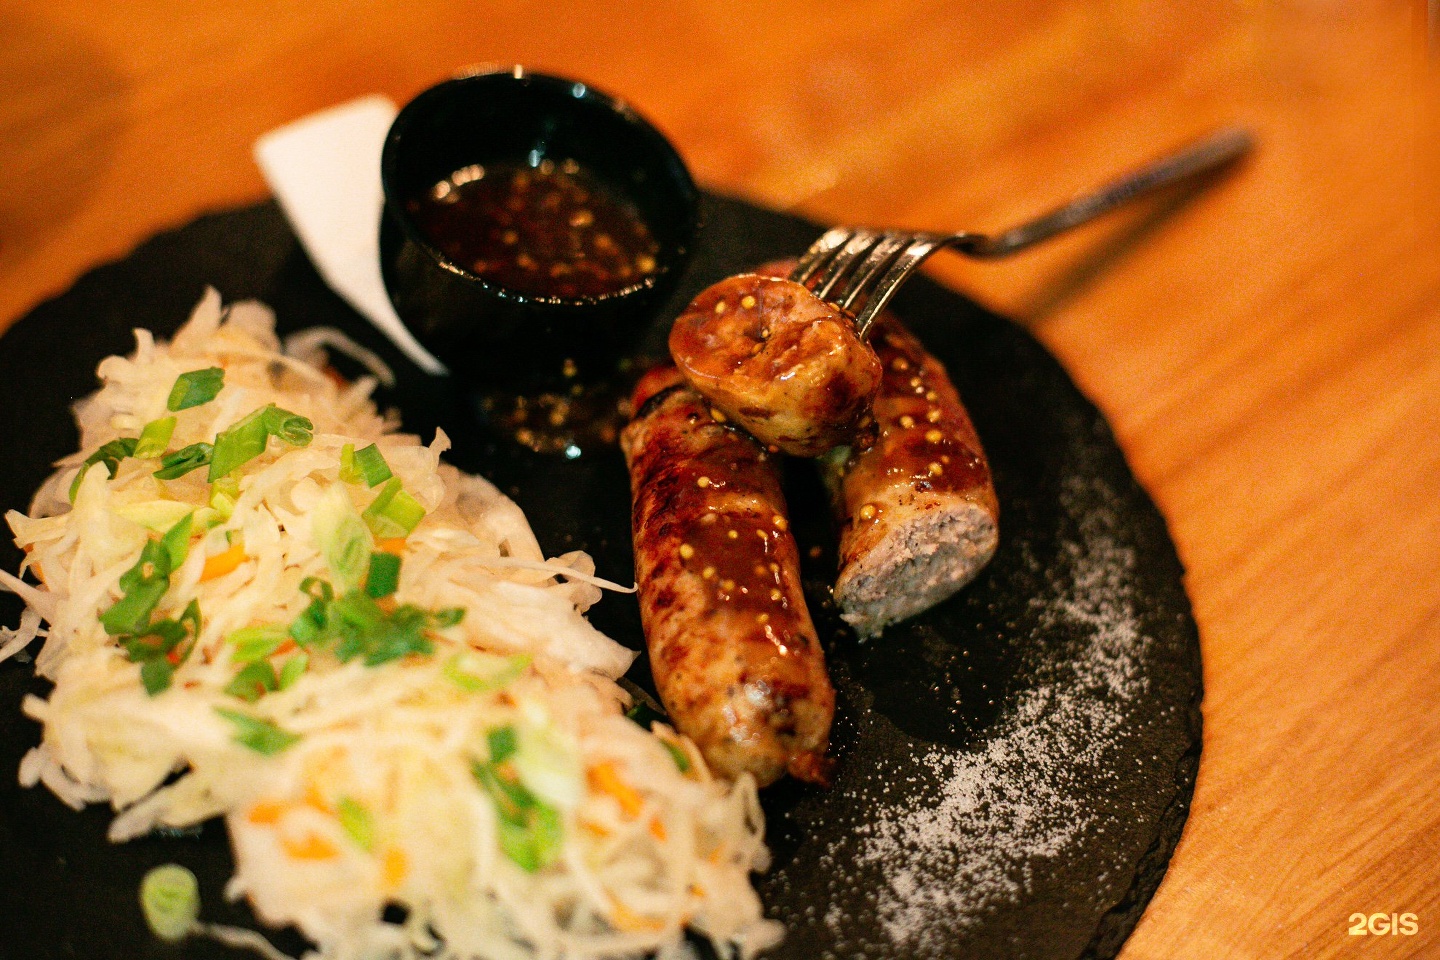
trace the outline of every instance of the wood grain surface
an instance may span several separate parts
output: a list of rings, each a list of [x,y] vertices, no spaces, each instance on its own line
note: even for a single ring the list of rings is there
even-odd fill
[[[577,76],[629,98],[673,137],[705,185],[825,220],[988,230],[1001,228],[1225,122],[1254,129],[1261,147],[1243,167],[1204,191],[1160,197],[1013,260],[979,264],[943,254],[930,269],[947,282],[1030,325],[1110,418],[1137,473],[1166,514],[1186,567],[1206,655],[1206,746],[1191,818],[1166,880],[1123,954],[1125,958],[1440,956],[1440,38],[1422,0],[1192,0],[789,2],[656,1],[651,3],[375,2],[0,0],[0,329],[96,264],[202,212],[257,200],[267,193],[249,152],[256,137],[274,126],[362,93],[383,92],[400,102],[466,64],[519,62]],[[1349,936],[1351,914],[1417,913],[1414,936]]]

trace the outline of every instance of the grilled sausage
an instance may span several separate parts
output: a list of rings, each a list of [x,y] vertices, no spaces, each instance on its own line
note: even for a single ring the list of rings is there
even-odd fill
[[[835,446],[852,442],[869,423],[870,407],[880,383],[881,370],[873,352],[856,335],[851,318],[795,282],[777,277],[748,274],[729,277],[703,291],[674,322],[669,340],[671,354],[688,383],[726,417],[739,424],[764,443],[798,456],[815,456]]]
[[[994,555],[998,540],[998,505],[989,467],[975,430],[944,368],[891,314],[882,314],[872,329],[870,341],[884,367],[884,378],[873,409],[879,436],[869,447],[835,451],[821,463],[841,515],[840,569],[833,593],[843,617],[862,636],[878,635],[887,625],[909,618],[947,599],[972,579]]]
[[[823,782],[828,768],[825,754],[834,708],[834,693],[826,673],[823,654],[800,588],[798,551],[788,523],[777,470],[766,451],[750,437],[713,419],[708,403],[687,387],[673,367],[643,377],[634,394],[637,413],[620,438],[632,483],[632,525],[642,619],[652,668],[663,703],[679,730],[693,738],[714,770],[731,777],[749,771],[763,787],[787,772],[800,779]]]

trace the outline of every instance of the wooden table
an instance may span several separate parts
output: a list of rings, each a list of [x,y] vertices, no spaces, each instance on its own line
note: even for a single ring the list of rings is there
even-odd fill
[[[1434,956],[1440,953],[1440,42],[1421,3],[1320,0],[1042,2],[736,3],[676,0],[639,5],[440,2],[431,3],[246,0],[221,4],[0,1],[0,326],[154,232],[266,194],[249,152],[258,134],[316,109],[375,90],[401,101],[462,65],[488,61],[552,68],[628,96],[670,133],[707,185],[826,220],[889,222],[927,228],[1001,228],[1219,124],[1240,121],[1256,130],[1262,147],[1243,169],[1201,195],[1153,201],[1007,263],[976,264],[945,256],[932,269],[944,279],[1029,325],[1111,419],[1135,470],[1171,522],[1202,632],[1207,690],[1205,751],[1191,818],[1166,880],[1125,951],[1124,958]],[[1417,913],[1415,936],[1348,936],[1351,914]]]

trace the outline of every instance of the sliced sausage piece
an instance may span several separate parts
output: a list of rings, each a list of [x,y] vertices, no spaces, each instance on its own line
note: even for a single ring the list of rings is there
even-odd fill
[[[868,425],[870,409],[882,373],[873,351],[855,335],[852,319],[799,284],[779,277],[745,274],[728,278],[704,290],[675,321],[669,339],[670,352],[688,383],[726,417],[739,424],[764,443],[796,456],[815,456],[839,444],[851,444]]]
[[[713,769],[729,777],[750,772],[763,787],[788,772],[800,779],[823,782],[828,768],[825,753],[835,702],[817,635],[802,596],[797,546],[790,532],[778,472],[768,453],[750,437],[713,419],[709,405],[671,369],[647,375],[636,388],[637,415],[620,437],[632,483],[632,526],[642,618],[652,669],[661,698],[678,729],[694,739]]]
[[[840,569],[833,593],[843,617],[862,636],[876,636],[887,626],[915,615],[947,599],[976,576],[994,554],[998,540],[998,504],[987,460],[976,432],[944,368],[893,315],[883,314],[873,327],[870,340],[883,366],[884,378],[873,408],[879,438],[868,447],[836,452],[821,462],[840,514]]]

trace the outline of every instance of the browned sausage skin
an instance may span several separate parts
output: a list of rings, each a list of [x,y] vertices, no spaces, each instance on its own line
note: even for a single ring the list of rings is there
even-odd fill
[[[779,277],[744,274],[725,279],[702,292],[675,321],[669,337],[670,353],[687,381],[718,410],[766,444],[797,456],[814,456],[838,445],[852,442],[868,425],[870,408],[882,375],[874,353],[856,336],[852,319],[799,284]]]
[[[881,314],[869,338],[886,372],[873,410],[880,436],[872,445],[828,457],[824,465],[841,517],[840,570],[833,593],[844,617],[862,637],[878,634],[889,624],[911,617],[945,600],[969,582],[992,557],[998,542],[998,505],[988,464],[974,427],[944,367],[890,314]]]
[[[877,635],[888,625],[912,617],[947,599],[973,579],[993,556],[998,543],[998,505],[988,464],[976,431],[943,365],[890,313],[883,313],[872,329],[869,344],[877,356],[884,374],[872,408],[879,438],[834,452],[821,460],[821,469],[834,495],[840,523],[840,568],[833,594],[843,616],[862,637]],[[761,265],[756,274],[788,277],[795,261],[783,260]]]
[[[785,774],[823,783],[829,765],[824,757],[834,708],[834,693],[826,673],[823,654],[800,587],[798,550],[789,529],[778,473],[765,450],[751,438],[714,420],[707,404],[670,368],[643,377],[635,393],[637,417],[623,432],[621,440],[632,480],[632,525],[641,611],[651,665],[661,698],[678,729],[693,738],[714,770],[732,777],[748,771],[763,787]]]

